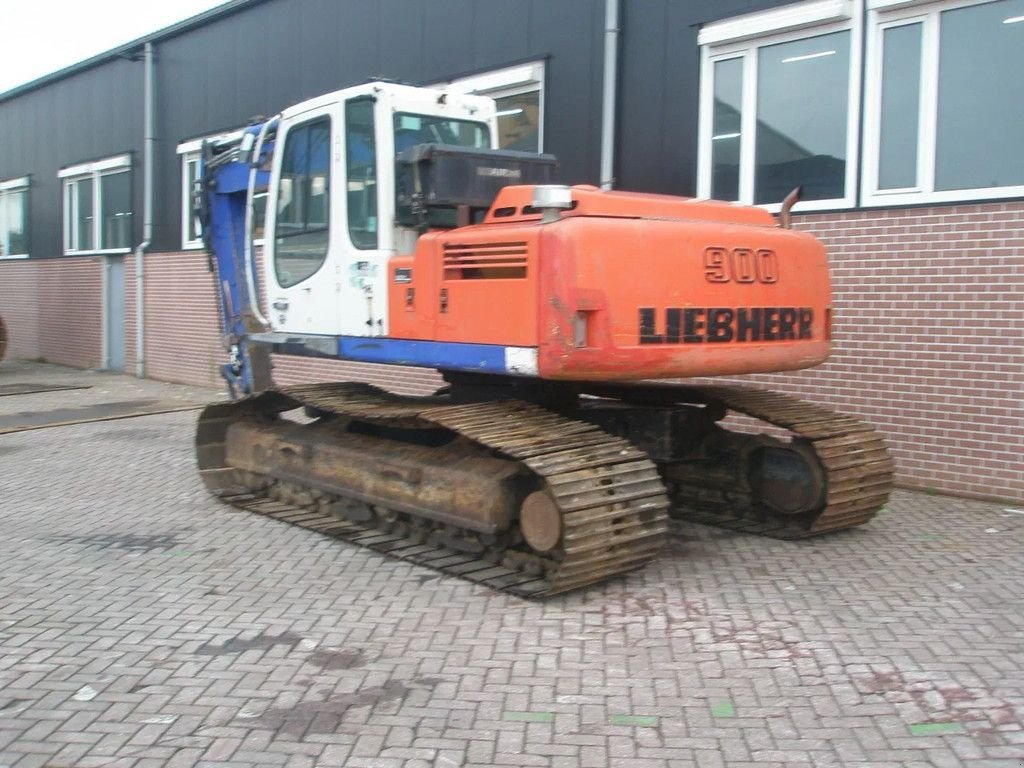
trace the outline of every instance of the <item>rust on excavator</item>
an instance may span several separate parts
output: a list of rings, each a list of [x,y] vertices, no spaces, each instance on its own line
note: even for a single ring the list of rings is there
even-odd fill
[[[209,405],[200,416],[196,455],[206,486],[226,502],[524,597],[546,596],[585,586],[645,565],[657,555],[667,530],[667,496],[656,466],[631,444],[588,423],[570,419],[531,403],[513,400],[461,403],[444,398],[401,398],[370,386],[349,383],[275,389],[238,402]],[[318,415],[310,424],[296,424],[281,415],[302,407]],[[465,498],[459,499],[460,473],[477,474]],[[486,512],[472,507],[483,499]]]

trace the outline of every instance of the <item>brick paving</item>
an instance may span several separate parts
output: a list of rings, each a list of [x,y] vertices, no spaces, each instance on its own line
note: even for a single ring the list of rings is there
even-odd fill
[[[902,492],[870,527],[811,542],[777,542],[683,524],[660,562],[627,578],[541,603],[522,601],[263,518],[231,511],[208,498],[195,472],[191,446],[194,411],[4,434],[0,442],[0,766],[63,768],[217,766],[432,768],[512,766],[660,768],[698,766],[981,766],[1021,768],[1024,750],[1024,507]],[[7,397],[24,410],[40,410],[71,392]]]

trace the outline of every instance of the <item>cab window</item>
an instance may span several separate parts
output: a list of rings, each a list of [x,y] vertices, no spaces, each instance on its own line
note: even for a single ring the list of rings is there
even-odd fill
[[[282,155],[275,222],[275,269],[279,284],[283,287],[293,286],[307,279],[319,270],[326,260],[329,240],[330,146],[330,118],[324,117],[293,127],[288,131]]]
[[[374,102],[368,97],[348,101],[345,107],[348,229],[352,243],[358,249],[376,249],[378,245],[377,176],[374,124]]]

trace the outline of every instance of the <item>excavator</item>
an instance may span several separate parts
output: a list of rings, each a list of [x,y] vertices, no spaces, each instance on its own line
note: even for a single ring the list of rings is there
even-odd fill
[[[554,156],[497,149],[497,116],[493,100],[465,93],[376,81],[307,100],[249,126],[236,138],[205,143],[194,202],[216,280],[227,360],[221,369],[233,399],[206,406],[196,426],[197,464],[208,490],[229,504],[519,596],[540,598],[587,586],[643,566],[659,554],[674,517],[782,539],[803,538],[863,525],[886,503],[893,483],[893,461],[881,436],[866,422],[784,394],[707,380],[711,377],[802,369],[822,363],[829,355],[832,314],[827,252],[812,235],[789,228],[790,195],[778,219],[762,208],[715,201],[556,184]],[[446,384],[431,396],[403,396],[360,382],[274,386],[272,354],[436,369]],[[267,190],[263,252],[252,247],[254,193]]]

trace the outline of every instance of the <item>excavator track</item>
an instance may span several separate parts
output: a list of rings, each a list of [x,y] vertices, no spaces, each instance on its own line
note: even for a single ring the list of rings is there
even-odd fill
[[[201,413],[197,434],[197,459],[203,479],[213,493],[232,506],[274,518],[521,597],[544,597],[596,583],[645,565],[658,554],[668,529],[666,492],[655,464],[630,443],[591,424],[566,418],[534,404],[515,400],[453,404],[441,398],[403,398],[365,384],[343,383],[273,389],[237,402],[212,404]],[[274,423],[282,413],[302,407],[320,419],[341,418],[396,429],[445,429],[518,464],[524,473],[530,473],[557,507],[562,529],[557,545],[542,553],[532,551],[521,537],[507,536],[479,553],[454,546],[452,526],[376,508],[380,514],[367,524],[340,517],[331,511],[339,497],[318,487],[296,487],[296,478],[277,478],[227,465],[228,429],[243,419]]]
[[[799,441],[813,451],[823,473],[824,490],[822,503],[812,513],[790,516],[752,510],[728,494],[702,493],[691,486],[668,483],[673,504],[673,516],[715,526],[782,539],[800,539],[863,525],[873,518],[886,503],[893,487],[895,465],[882,436],[870,426],[857,419],[781,393],[738,386],[707,386],[703,387],[683,387],[691,398],[709,405],[717,405],[787,430]]]

